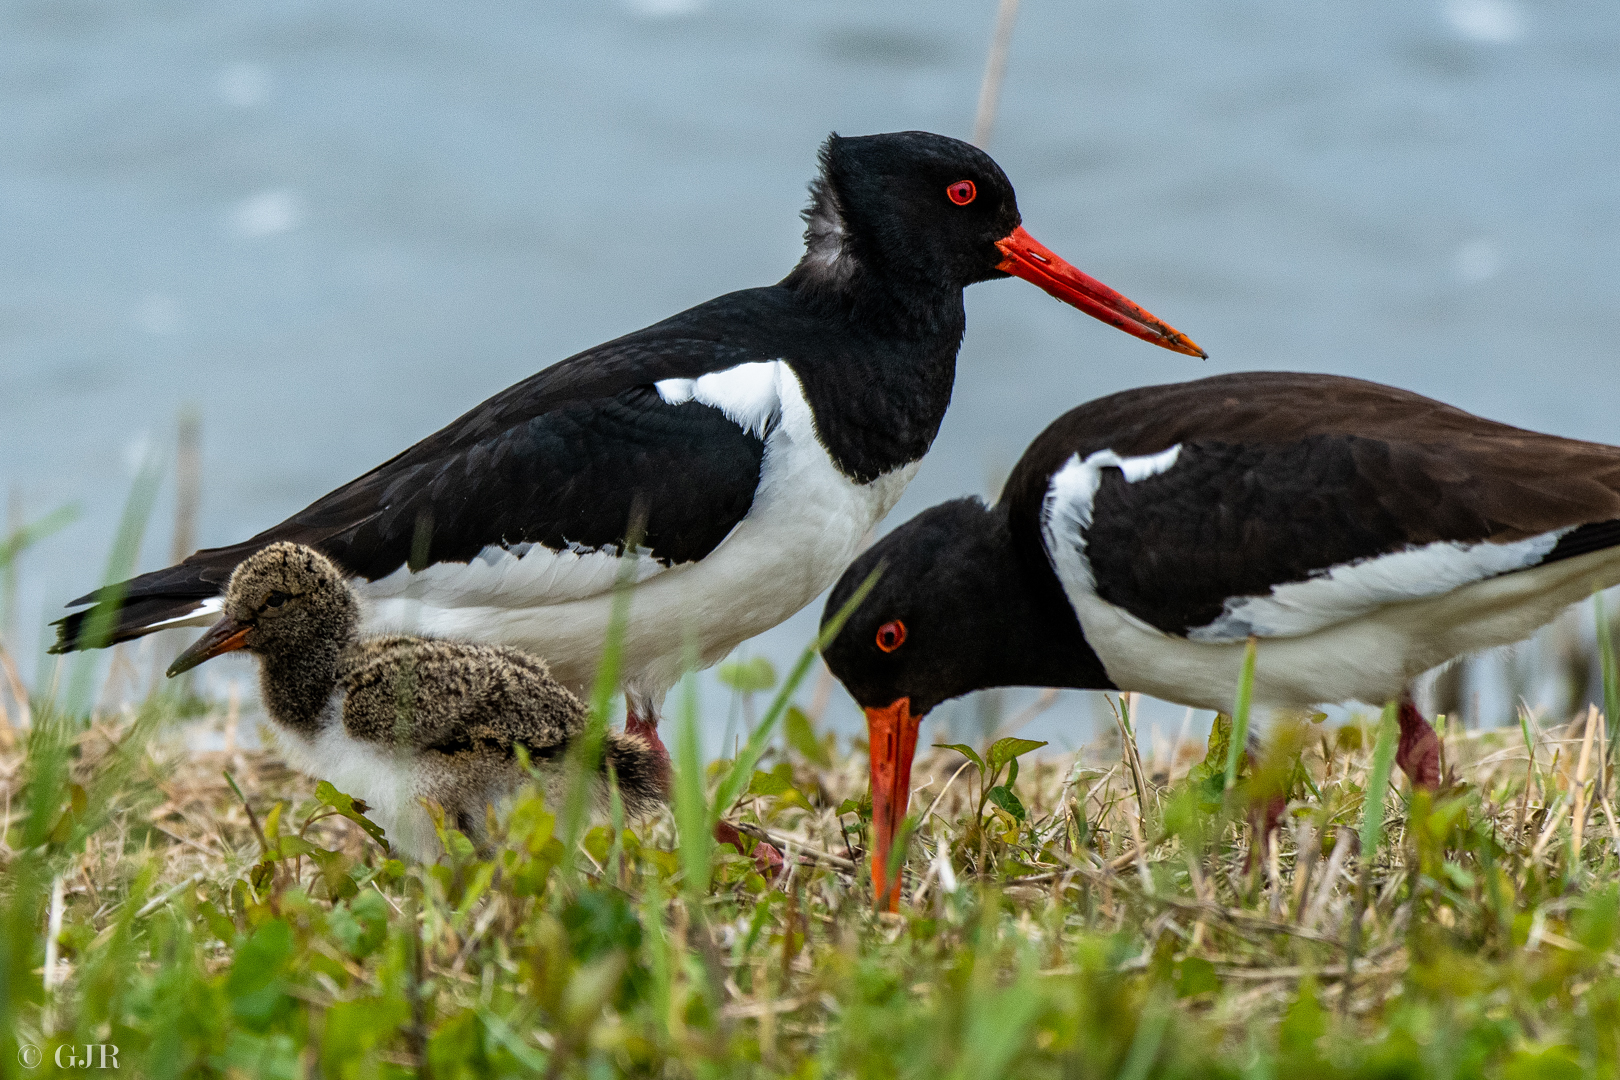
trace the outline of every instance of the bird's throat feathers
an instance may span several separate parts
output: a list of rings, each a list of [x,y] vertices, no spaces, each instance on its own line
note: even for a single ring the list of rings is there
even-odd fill
[[[313,736],[321,727],[331,698],[339,682],[342,645],[336,642],[317,641],[305,648],[281,651],[273,656],[260,656],[261,672],[261,689],[267,712],[273,720],[306,736]]]

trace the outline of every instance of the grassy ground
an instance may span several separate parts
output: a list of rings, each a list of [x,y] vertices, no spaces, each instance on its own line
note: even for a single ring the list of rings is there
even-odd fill
[[[286,770],[271,750],[234,748],[234,718],[167,696],[77,719],[36,708],[31,729],[0,745],[0,1025],[0,1071],[25,1077],[53,1071],[58,1046],[116,1045],[120,1069],[142,1075],[429,1076],[1270,1076],[1577,1077],[1620,1073],[1620,843],[1597,713],[1557,727],[1449,736],[1446,754],[1461,783],[1438,798],[1411,795],[1389,767],[1393,723],[1376,717],[1336,730],[1306,718],[1277,724],[1256,767],[1222,741],[1143,761],[1122,734],[1073,758],[1012,739],[996,746],[930,750],[918,761],[901,913],[873,914],[863,855],[865,747],[840,745],[803,712],[788,710],[762,758],[698,768],[691,712],[666,722],[680,769],[674,808],[653,819],[610,824],[569,806],[521,798],[485,854],[448,835],[452,856],[429,868],[392,860],[341,795]],[[786,840],[788,872],[768,883],[748,857],[708,843],[708,822],[719,815]],[[1249,809],[1281,794],[1290,800],[1275,841],[1256,851]],[[188,753],[177,736],[186,723],[222,728],[225,750]],[[43,1065],[25,1068],[23,1045],[41,1047]]]

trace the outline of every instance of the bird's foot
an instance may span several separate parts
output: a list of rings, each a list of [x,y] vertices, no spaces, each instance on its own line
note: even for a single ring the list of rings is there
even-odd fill
[[[1400,731],[1396,762],[1411,781],[1414,787],[1435,792],[1442,786],[1442,746],[1434,726],[1418,711],[1411,699],[1407,698],[1400,701],[1398,717]]]

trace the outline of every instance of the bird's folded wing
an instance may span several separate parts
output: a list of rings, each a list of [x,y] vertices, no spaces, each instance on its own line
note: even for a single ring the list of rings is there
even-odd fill
[[[1076,409],[1064,438],[1030,451],[1047,456],[1050,483],[1040,493],[1015,474],[1008,490],[1029,500],[1039,495],[1043,538],[1067,587],[1091,587],[1097,596],[1167,633],[1211,642],[1302,635],[1385,605],[1442,594],[1467,583],[1620,543],[1620,450],[1506,427],[1408,393],[1353,380],[1277,374],[1258,375],[1246,388],[1238,375],[1185,385],[1202,390],[1096,410]],[[1162,431],[1150,433],[1149,411],[1157,412]]]
[[[352,573],[375,582],[410,564],[467,563],[494,550],[621,553],[626,540],[638,538],[652,562],[641,574],[706,556],[748,512],[758,483],[765,436],[775,416],[774,386],[760,372],[776,365],[765,344],[721,341],[711,324],[732,308],[779,304],[772,290],[754,290],[718,300],[559,363],[489,399],[443,429],[270,529],[236,545],[199,551],[181,563],[119,585],[122,606],[111,640],[126,640],[188,614],[221,591],[238,561],[267,544],[283,539],[315,546]],[[88,613],[80,611],[60,622],[58,650],[76,646]],[[705,395],[692,390],[706,375],[741,370],[746,374]],[[572,599],[581,586],[577,575],[563,574],[557,586]],[[518,603],[546,602],[544,573],[538,583]],[[69,606],[98,602],[112,594],[99,589]],[[612,587],[611,571],[594,583],[591,588]],[[742,413],[729,405],[739,394]]]

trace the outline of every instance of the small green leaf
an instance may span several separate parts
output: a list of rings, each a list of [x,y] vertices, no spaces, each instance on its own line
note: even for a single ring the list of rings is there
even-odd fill
[[[315,845],[299,836],[289,834],[279,838],[279,849],[277,858],[284,859],[297,856],[312,855],[317,852],[327,853]]]
[[[779,763],[770,773],[756,770],[753,774],[747,790],[748,794],[767,796],[780,796],[793,789],[793,779],[791,767],[787,762]]]
[[[776,684],[777,676],[774,667],[768,659],[761,655],[746,660],[733,662],[721,665],[718,670],[718,677],[723,684],[739,692],[747,694],[769,690]]]
[[[1442,869],[1448,879],[1458,888],[1462,890],[1472,890],[1476,883],[1475,875],[1457,863],[1448,860],[1443,863]]]
[[[249,880],[254,890],[261,892],[273,882],[275,871],[274,863],[269,858],[253,866],[249,874]]]
[[[263,832],[273,850],[280,828],[280,821],[286,806],[285,802],[277,801],[266,816],[263,828]]]
[[[1009,787],[1002,785],[991,788],[987,794],[990,801],[1021,822],[1026,819],[1027,813],[1021,802]]]
[[[1224,794],[1224,771],[1230,743],[1232,723],[1231,719],[1226,713],[1218,713],[1213,721],[1207,743],[1206,755],[1202,762],[1194,765],[1189,771],[1187,779],[1207,799],[1219,804]]]
[[[319,801],[335,810],[342,816],[356,823],[378,844],[386,850],[388,846],[383,829],[364,815],[369,808],[363,801],[357,800],[335,788],[331,783],[323,780],[318,783],[315,795]]]
[[[933,744],[937,748],[953,749],[964,755],[975,764],[982,773],[986,768],[985,763],[973,749],[965,744]]]
[[[859,799],[846,798],[840,804],[837,810],[838,816],[853,813],[858,815],[863,821],[871,818],[872,809],[870,797],[868,793]]]
[[[352,861],[343,853],[316,848],[309,855],[319,868],[326,892],[327,899],[335,901],[354,897],[358,892],[358,887],[349,873]]]
[[[1036,741],[1012,737],[1008,737],[996,741],[989,749],[989,767],[994,769],[1018,757],[1048,745],[1043,741]]]
[[[831,768],[831,758],[828,748],[817,736],[812,722],[808,715],[796,706],[791,706],[786,711],[784,718],[785,733],[790,746],[807,760],[823,768]]]

